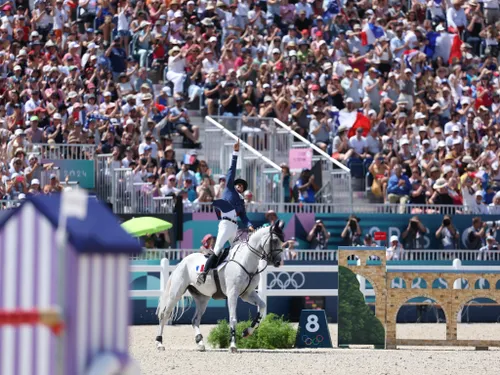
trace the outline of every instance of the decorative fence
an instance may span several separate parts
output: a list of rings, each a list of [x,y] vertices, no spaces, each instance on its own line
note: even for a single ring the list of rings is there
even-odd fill
[[[423,250],[405,250],[396,262],[401,261],[422,261],[426,262],[435,261],[451,261],[458,258],[462,261],[474,261],[480,264],[500,261],[500,251],[494,250],[484,253],[477,250],[453,250],[431,249]],[[316,261],[327,262],[337,262],[337,250],[285,250],[284,257],[286,262],[312,262]],[[161,260],[167,258],[171,262],[176,262],[180,261],[190,254],[199,252],[199,249],[145,249],[143,253],[131,257],[130,260]],[[387,264],[391,264],[390,260]]]

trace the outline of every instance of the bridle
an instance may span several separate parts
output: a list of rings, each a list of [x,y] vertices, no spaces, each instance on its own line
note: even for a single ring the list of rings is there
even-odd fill
[[[234,255],[228,262],[233,262],[239,265],[249,277],[249,281],[246,287],[240,295],[245,294],[255,276],[263,272],[267,267],[269,262],[274,262],[277,258],[279,254],[283,252],[283,249],[276,249],[270,248],[270,252],[266,254],[265,248],[267,244],[270,240],[272,245],[273,236],[277,236],[283,243],[284,241],[283,233],[278,233],[271,227],[270,234],[262,246],[263,249],[262,252],[255,248],[250,245],[247,240],[246,244],[251,253],[258,257],[261,260],[266,260],[265,266],[260,270],[257,269],[257,272],[251,273],[239,262],[234,259]]]

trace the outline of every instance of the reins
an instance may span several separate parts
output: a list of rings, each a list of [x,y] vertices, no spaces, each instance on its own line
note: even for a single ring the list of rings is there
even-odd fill
[[[249,281],[246,287],[240,295],[240,296],[246,293],[254,277],[258,275],[264,271],[268,265],[267,261],[265,265],[260,271],[257,264],[257,270],[255,273],[251,273],[239,262],[234,259],[235,255],[239,251],[239,247],[233,254],[232,258],[227,262],[233,262],[239,265],[247,275],[249,277]],[[241,242],[246,244],[251,253],[258,257],[261,260],[266,260],[274,252],[271,248],[269,254],[266,255],[265,251],[260,252],[249,244],[248,240],[245,242]],[[264,249],[268,241],[272,239],[274,232],[275,231],[271,231],[269,236],[263,246]]]

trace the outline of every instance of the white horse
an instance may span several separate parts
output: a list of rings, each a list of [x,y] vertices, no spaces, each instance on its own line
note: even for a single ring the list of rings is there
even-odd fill
[[[212,296],[216,298],[222,294],[227,297],[231,332],[230,352],[236,352],[236,326],[237,320],[236,311],[238,296],[245,301],[258,307],[258,312],[250,327],[243,333],[243,337],[251,335],[260,322],[260,311],[266,308],[266,303],[260,298],[255,289],[259,283],[260,273],[269,264],[279,267],[281,263],[283,239],[283,222],[279,221],[272,226],[260,228],[249,237],[248,242],[236,243],[232,248],[227,258],[227,262],[218,267],[217,274],[211,270],[204,285],[196,285],[197,276],[206,262],[205,256],[199,253],[192,254],[182,260],[172,273],[159,302],[157,313],[159,320],[159,331],[156,340],[158,350],[165,350],[162,337],[164,325],[171,316],[177,303],[188,289],[195,302],[196,309],[192,322],[195,333],[195,340],[198,350],[204,351],[205,347],[200,329],[201,319],[206,310],[209,301]],[[260,260],[266,261],[263,265],[259,268]],[[215,279],[214,275],[218,275],[219,283]]]

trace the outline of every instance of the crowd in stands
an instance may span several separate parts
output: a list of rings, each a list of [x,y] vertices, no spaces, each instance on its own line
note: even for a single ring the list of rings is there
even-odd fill
[[[199,127],[192,123],[186,108],[201,103],[209,115],[277,118],[351,168],[354,177],[368,177],[372,197],[388,203],[425,203],[467,206],[470,213],[500,213],[496,181],[500,178],[498,132],[500,103],[497,29],[500,12],[498,0],[477,1],[443,0],[418,1],[378,0],[360,2],[333,0],[231,0],[180,0],[118,1],[96,0],[10,1],[0,4],[0,103],[2,174],[0,194],[9,199],[37,192],[49,193],[62,189],[57,178],[48,177],[45,186],[41,186],[39,174],[51,168],[43,163],[35,144],[65,145],[94,144],[96,153],[110,153],[113,167],[132,167],[135,181],[151,182],[143,191],[154,196],[182,195],[186,202],[209,202],[219,195],[225,178],[212,175],[208,166],[196,158],[196,152],[176,160],[172,134],[181,135],[184,149],[201,149]],[[310,171],[305,171],[296,183],[284,177],[285,200],[312,203],[318,188]],[[247,121],[245,125],[258,131],[266,130],[260,121]]]

